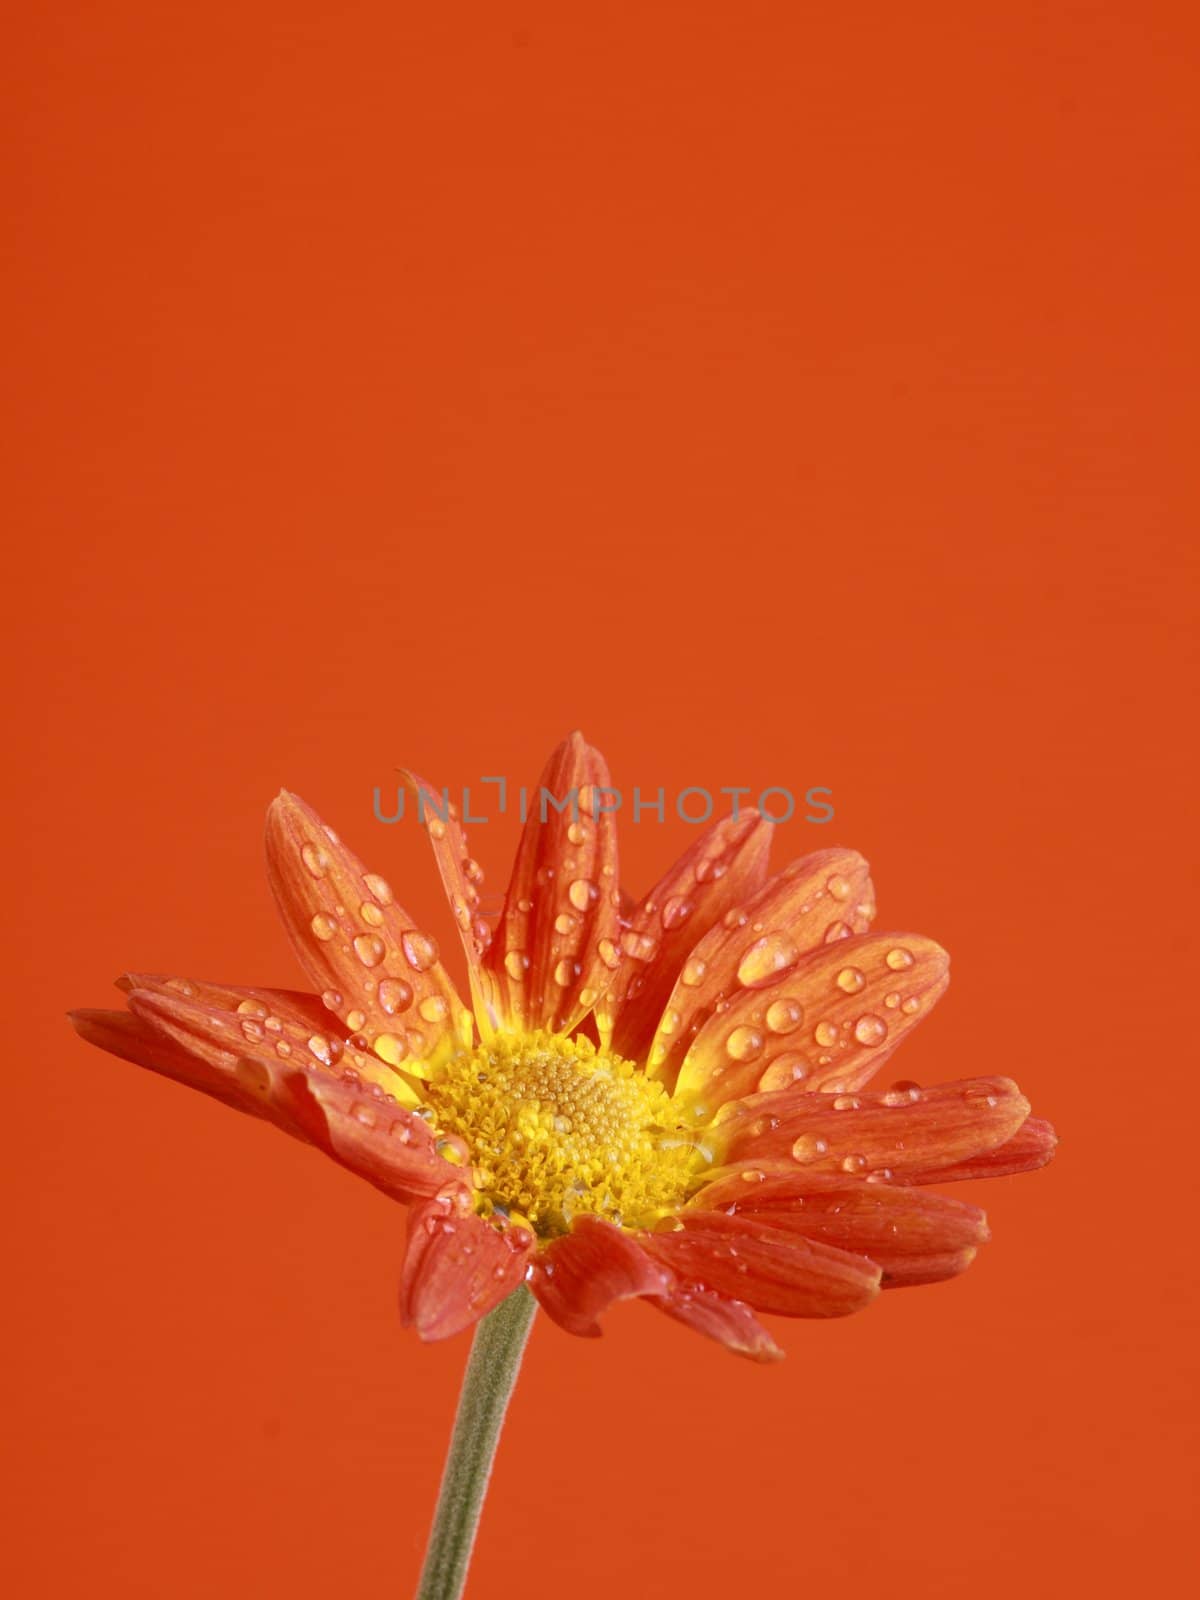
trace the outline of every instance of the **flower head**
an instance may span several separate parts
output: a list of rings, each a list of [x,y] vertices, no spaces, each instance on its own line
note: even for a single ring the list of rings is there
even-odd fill
[[[603,799],[609,775],[600,755],[575,733],[551,755],[540,784],[558,802],[529,815],[496,927],[481,916],[481,878],[456,813],[409,773],[463,942],[472,1004],[463,1001],[434,940],[300,799],[282,793],[268,812],[267,863],[278,906],[313,993],[241,988],[142,973],[124,976],[127,1012],[74,1012],[77,1031],[106,1050],[189,1084],[315,1145],[411,1208],[400,1292],[404,1317],[429,1339],[467,1328],[525,1279],[547,1312],[568,1331],[593,1336],[608,1305],[635,1296],[755,1360],[781,1354],[755,1313],[825,1317],[859,1310],[882,1288],[933,1282],[963,1271],[988,1233],[981,1210],[926,1189],[929,1184],[1030,1170],[1050,1159],[1055,1137],[1008,1078],[980,1078],[923,1089],[910,1082],[867,1088],[899,1043],[929,1011],[949,982],[946,953],[923,936],[869,933],[875,904],[866,861],[846,849],[816,851],[768,875],[769,822],[750,809],[710,826],[639,903],[627,905],[619,887],[615,816]]]

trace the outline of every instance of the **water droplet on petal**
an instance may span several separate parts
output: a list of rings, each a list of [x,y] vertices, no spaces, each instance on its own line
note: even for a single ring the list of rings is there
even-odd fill
[[[732,1030],[726,1041],[725,1050],[735,1060],[745,1062],[753,1061],[761,1054],[763,1047],[763,1036],[757,1029],[747,1026],[741,1026]]]
[[[392,1015],[407,1008],[413,1001],[413,990],[405,981],[388,978],[380,980],[378,993],[379,1004],[386,1014]]]
[[[526,952],[514,949],[508,951],[504,959],[505,970],[512,980],[518,982],[523,981],[530,965],[530,958]]]
[[[372,897],[380,904],[385,906],[392,903],[392,892],[387,882],[380,876],[373,874],[366,874],[363,879],[364,885]]]
[[[384,920],[383,914],[378,905],[372,901],[364,901],[360,907],[360,916],[364,922],[373,927],[380,927]]]
[[[827,880],[826,887],[829,894],[834,900],[843,901],[848,899],[852,892],[852,885],[848,879],[841,875],[834,875]]]
[[[318,913],[313,916],[310,924],[312,931],[317,938],[323,941],[331,940],[337,933],[337,923],[325,913]]]
[[[911,952],[904,948],[895,948],[887,953],[885,958],[886,964],[890,969],[898,971],[911,967],[915,961]]]
[[[663,927],[670,930],[682,925],[692,914],[694,907],[692,903],[683,896],[671,896],[664,903],[660,914]]]
[[[794,966],[799,957],[799,949],[787,934],[776,932],[766,934],[750,945],[743,954],[737,970],[737,982],[748,988],[764,987],[773,983]]]
[[[555,982],[562,988],[568,987],[580,974],[581,968],[578,962],[563,959],[558,962],[554,971]]]
[[[599,941],[598,952],[603,963],[611,969],[615,969],[620,963],[620,953],[612,939],[604,938]]]
[[[570,885],[568,891],[568,897],[571,903],[577,910],[584,911],[588,910],[597,897],[599,892],[595,883],[587,879],[575,879]]]
[[[803,1008],[798,1001],[788,998],[784,998],[772,1002],[767,1009],[765,1019],[767,1027],[773,1034],[784,1035],[794,1031],[803,1021]]]
[[[836,981],[837,987],[847,994],[852,994],[862,989],[865,985],[866,980],[861,970],[855,967],[845,967],[837,974]]]
[[[814,1031],[814,1037],[817,1044],[826,1047],[834,1045],[837,1041],[839,1036],[839,1030],[838,1025],[827,1020],[818,1023]]]
[[[301,849],[301,857],[304,864],[314,878],[323,878],[330,864],[330,860],[327,854],[320,846],[305,842]]]
[[[683,985],[689,987],[698,987],[703,981],[707,971],[707,964],[702,958],[690,958],[682,970],[680,981]]]
[[[420,1003],[418,1007],[418,1014],[427,1022],[437,1022],[445,1018],[448,1010],[447,1003],[441,995],[427,995]]]
[[[407,1054],[407,1045],[401,1036],[386,1033],[375,1036],[372,1047],[376,1055],[389,1065],[398,1066]]]
[[[906,1105],[920,1100],[922,1091],[918,1084],[910,1080],[899,1080],[883,1096],[883,1104],[890,1107]]]
[[[866,1171],[868,1164],[867,1158],[861,1154],[851,1154],[842,1159],[841,1166],[842,1171],[852,1174],[860,1174]]]
[[[778,1055],[764,1071],[758,1083],[758,1089],[763,1092],[769,1092],[785,1089],[805,1079],[809,1074],[809,1064],[802,1052],[788,1051]]]
[[[401,942],[402,951],[410,966],[421,972],[427,971],[437,963],[439,954],[438,946],[432,937],[416,930],[409,930],[402,935]]]
[[[806,1134],[798,1137],[794,1142],[792,1148],[792,1154],[794,1159],[799,1162],[810,1162],[820,1158],[828,1152],[828,1144],[826,1140],[814,1135]]]
[[[901,1006],[902,1012],[907,1015],[915,1014],[920,1008],[921,1002],[917,996],[910,996],[904,1000]]]
[[[886,1039],[888,1032],[887,1024],[880,1016],[869,1014],[858,1019],[854,1028],[854,1036],[859,1044],[870,1047],[878,1046]]]
[[[382,938],[376,934],[360,934],[353,939],[353,946],[355,953],[362,964],[368,967],[377,966],[385,959],[386,947]]]
[[[824,937],[824,943],[828,944],[851,936],[853,931],[847,923],[839,920],[828,925]]]

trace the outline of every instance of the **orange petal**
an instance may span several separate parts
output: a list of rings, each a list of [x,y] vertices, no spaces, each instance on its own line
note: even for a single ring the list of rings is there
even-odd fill
[[[401,1319],[427,1341],[447,1338],[478,1321],[521,1284],[535,1242],[528,1229],[510,1225],[499,1227],[473,1213],[466,1190],[455,1190],[411,1210],[407,1245],[400,1286]]]
[[[672,1086],[694,1039],[719,1006],[751,989],[761,993],[782,984],[809,950],[866,929],[874,907],[867,863],[854,852],[833,849],[814,853],[793,863],[741,906],[731,910],[695,945],[672,990],[647,1059],[650,1073]]]
[[[609,772],[600,754],[575,732],[552,753],[533,794],[498,929],[485,961],[493,978],[500,1016],[524,1027],[571,1032],[595,1004],[611,979],[619,935],[616,820],[596,791],[609,788]],[[543,790],[564,806],[562,811],[547,801],[542,818]]]
[[[395,901],[387,882],[367,870],[303,801],[284,792],[271,804],[267,825],[268,872],[280,911],[298,956],[310,980],[349,1033],[386,1063],[424,1076],[439,1054],[473,1042],[473,1021],[440,962],[437,945]]]
[[[1014,1135],[1028,1114],[1028,1103],[1011,1080],[992,1077],[942,1084],[925,1089],[901,1086],[885,1092],[840,1095],[806,1092],[801,1088],[756,1095],[732,1105],[705,1137],[716,1150],[713,1180],[732,1169],[772,1173],[798,1166],[810,1174],[889,1175],[909,1182],[930,1169],[947,1167],[1002,1144]]]
[[[750,1308],[741,1301],[728,1299],[704,1289],[688,1288],[675,1290],[667,1296],[651,1297],[650,1303],[663,1312],[736,1353],[758,1362],[771,1362],[783,1359],[784,1353],[757,1320]]]
[[[576,1219],[571,1233],[557,1239],[538,1254],[531,1271],[530,1286],[547,1313],[569,1333],[595,1338],[601,1333],[598,1317],[617,1301],[648,1295],[663,1295],[671,1290],[674,1279],[667,1269],[650,1258],[632,1235],[601,1219],[587,1216]]]
[[[936,1281],[964,1270],[988,1236],[985,1214],[976,1207],[914,1188],[854,1180],[844,1187],[802,1191],[803,1174],[771,1177],[748,1185],[738,1176],[710,1186],[700,1197],[705,1208],[725,1205],[727,1197],[737,1213],[871,1259],[883,1269],[883,1288]]]
[[[645,1249],[673,1271],[681,1284],[700,1286],[746,1303],[757,1311],[797,1317],[827,1317],[848,1314],[863,1308],[875,1297],[881,1279],[878,1266],[866,1259],[739,1215],[690,1210],[680,1214],[672,1228],[647,1235],[642,1241]]]
[[[484,874],[477,861],[470,855],[456,806],[417,775],[403,768],[399,776],[407,789],[416,798],[417,816],[422,817],[465,953],[475,1014],[483,1036],[489,1036],[494,1025],[495,995],[482,958],[493,938],[491,929],[481,910],[481,890]]]
[[[231,1074],[213,1067],[143,1020],[125,1012],[83,1009],[68,1013],[69,1020],[81,1038],[105,1052],[180,1082],[220,1101],[257,1116],[268,1115],[260,1099],[250,1094]]]
[[[952,1164],[924,1170],[915,1180],[924,1183],[936,1183],[1007,1176],[1036,1170],[1044,1166],[1052,1159],[1058,1142],[1055,1130],[1048,1121],[1030,1116],[1013,1136],[1004,1143]]]
[[[949,957],[934,941],[910,934],[866,934],[823,946],[802,959],[777,985],[761,990],[743,990],[703,1025],[690,1047],[678,1077],[675,1095],[707,1113],[746,1094],[803,1083],[806,1089],[854,1090],[870,1079],[911,1029],[929,1012],[948,986]]]
[[[629,1059],[643,1059],[687,954],[728,911],[757,892],[765,880],[773,826],[752,809],[709,826],[634,909],[623,916],[627,926],[620,939],[621,962],[597,1010],[602,1035],[612,1034],[612,1048]]]
[[[321,1009],[309,996],[293,997],[313,1009],[294,1009],[278,994],[269,1012],[261,999],[271,991],[226,990],[210,984],[188,983],[193,991],[227,998],[228,1009],[199,1004],[172,988],[160,993],[138,989],[129,997],[133,1013],[78,1012],[71,1018],[82,1036],[105,1050],[194,1087],[242,1111],[268,1120],[285,1132],[311,1143],[391,1196],[403,1200],[435,1193],[450,1181],[461,1182],[461,1171],[438,1155],[427,1123],[396,1103],[368,1073],[387,1074],[375,1059],[362,1057],[363,1076],[349,1066],[355,1053],[339,1055],[330,1035],[330,1066],[309,1047],[314,1017]]]

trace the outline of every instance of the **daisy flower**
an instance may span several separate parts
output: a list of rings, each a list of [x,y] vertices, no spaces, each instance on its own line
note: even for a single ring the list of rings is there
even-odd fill
[[[525,828],[495,926],[481,915],[481,877],[455,810],[412,773],[404,778],[421,810],[465,953],[466,990],[449,973],[435,939],[306,804],[285,791],[269,808],[268,878],[310,991],[296,993],[134,972],[121,979],[128,1010],[74,1012],[74,1027],[93,1045],[187,1084],[310,1143],[410,1208],[399,1292],[403,1317],[427,1340],[448,1337],[476,1323],[523,1284],[562,1329],[590,1337],[612,1304],[634,1297],[744,1356],[767,1361],[782,1354],[759,1316],[832,1317],[864,1309],[882,1288],[927,1284],[962,1272],[988,1235],[983,1211],[929,1186],[1029,1170],[1050,1159],[1055,1137],[1009,1078],[985,1077],[921,1088],[911,1081],[876,1087],[879,1072],[948,986],[948,957],[934,941],[912,933],[873,933],[874,896],[866,862],[849,849],[821,849],[770,873],[771,823],[751,809],[711,825],[639,902],[622,897],[608,770],[598,752],[575,733],[550,756]]]

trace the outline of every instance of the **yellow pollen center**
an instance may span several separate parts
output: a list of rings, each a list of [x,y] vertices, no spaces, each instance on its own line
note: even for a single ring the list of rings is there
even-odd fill
[[[496,1209],[521,1216],[542,1238],[565,1232],[573,1216],[586,1212],[626,1226],[646,1226],[684,1202],[692,1176],[704,1161],[692,1137],[685,1133],[662,1085],[649,1080],[634,1064],[579,1037],[571,1040],[540,1032],[499,1037],[472,1052],[452,1058],[423,1089],[448,1155],[461,1140],[474,1170],[481,1210]]]

